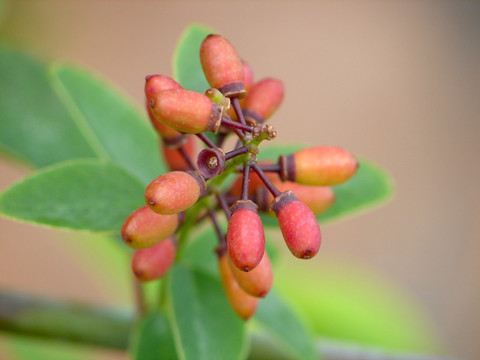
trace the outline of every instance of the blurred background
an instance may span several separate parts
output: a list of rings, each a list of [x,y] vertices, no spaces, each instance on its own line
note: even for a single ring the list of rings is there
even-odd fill
[[[307,268],[320,286],[327,274],[352,274],[351,282],[361,287],[361,281],[371,277],[394,298],[398,294],[422,320],[422,324],[442,354],[471,359],[480,358],[478,335],[480,331],[480,158],[480,1],[281,1],[35,1],[15,0],[8,3],[0,35],[9,42],[22,45],[46,57],[82,64],[107,78],[142,106],[144,75],[156,73],[172,75],[171,58],[176,42],[187,24],[197,22],[209,25],[228,38],[252,67],[256,79],[272,76],[282,79],[287,90],[284,102],[272,121],[278,132],[278,142],[336,145],[373,160],[390,171],[396,186],[396,196],[386,206],[323,228],[322,252],[311,262],[286,266]],[[92,274],[87,261],[96,261],[94,252],[80,262],[71,251],[79,241],[95,243],[102,240],[94,237],[82,238],[75,234],[33,227],[0,218],[0,288],[115,306],[129,306],[132,300],[127,289],[113,289],[106,274]],[[5,160],[0,160],[0,191],[30,172]],[[121,353],[97,352],[100,358],[122,358]],[[355,300],[355,294],[347,291],[344,295]],[[355,275],[363,278],[356,283]]]

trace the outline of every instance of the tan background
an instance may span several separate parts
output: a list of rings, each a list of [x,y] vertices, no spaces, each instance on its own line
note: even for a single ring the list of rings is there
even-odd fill
[[[170,60],[176,40],[186,24],[193,21],[209,24],[230,39],[244,58],[252,65],[256,78],[271,75],[281,78],[286,86],[286,99],[274,120],[280,141],[338,145],[375,160],[391,171],[397,186],[397,197],[387,206],[343,223],[324,228],[324,252],[362,261],[404,287],[428,309],[451,354],[468,358],[479,358],[480,308],[480,193],[479,189],[480,119],[480,3],[471,1],[241,1],[14,1],[11,5],[3,30],[4,36],[22,42],[48,56],[85,64],[111,79],[138,102],[142,101],[143,77],[151,73],[171,74]],[[106,303],[113,301],[104,294],[87,291],[80,286],[84,269],[72,267],[51,239],[65,235],[0,219],[0,286]],[[0,164],[0,191],[26,173],[2,160]],[[73,276],[80,280],[72,286],[69,281]]]

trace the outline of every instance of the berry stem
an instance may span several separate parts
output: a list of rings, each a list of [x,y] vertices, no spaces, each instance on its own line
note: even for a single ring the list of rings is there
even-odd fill
[[[230,209],[228,204],[227,200],[224,195],[218,194],[217,195],[218,202],[225,213],[227,220],[229,220],[231,215]]]
[[[250,164],[247,163],[244,167],[243,170],[243,176],[242,187],[241,200],[245,201],[248,200],[249,182],[250,168]]]
[[[229,160],[235,157],[246,153],[249,152],[249,147],[245,146],[243,146],[241,147],[226,153],[225,156],[225,161]]]
[[[196,168],[190,157],[183,146],[181,146],[181,147],[177,149],[181,155],[187,163],[192,170],[195,170]]]
[[[223,116],[221,122],[222,125],[225,125],[230,127],[234,129],[238,129],[241,130],[252,133],[254,129],[252,126],[245,125],[227,118],[228,117]]]
[[[195,135],[201,140],[210,148],[217,148],[217,146],[203,133],[199,133]]]
[[[208,212],[209,217],[210,217],[213,224],[219,240],[219,244],[226,244],[226,239],[224,234],[219,225],[215,212],[211,209],[209,209]]]
[[[252,163],[251,167],[252,166],[254,170],[258,175],[269,191],[271,192],[274,197],[276,197],[282,193],[272,184],[272,182],[266,176],[262,170],[256,163]]]
[[[244,117],[243,112],[240,105],[239,100],[238,98],[233,98],[231,102],[237,117],[240,123],[246,125],[246,122]]]
[[[259,168],[264,172],[274,172],[279,173],[281,170],[281,168],[279,164],[270,164],[268,165],[259,165]]]

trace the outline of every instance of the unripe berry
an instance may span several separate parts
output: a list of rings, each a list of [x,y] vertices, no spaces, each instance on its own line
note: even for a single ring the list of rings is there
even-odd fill
[[[258,207],[250,200],[245,201],[239,200],[234,203],[231,208],[231,216],[228,224],[227,233],[227,245],[230,258],[233,264],[243,271],[250,271],[256,267],[260,262],[263,256],[265,249],[265,237],[262,223],[256,209]]]
[[[276,197],[271,206],[277,217],[281,231],[287,246],[293,255],[302,259],[309,259],[316,255],[321,245],[321,235],[318,223],[312,211],[289,190]]]
[[[149,248],[136,250],[132,258],[131,266],[134,274],[139,281],[150,281],[162,277],[170,268],[174,262],[175,258],[177,245],[176,240],[172,237],[170,237]]]
[[[216,88],[222,92],[225,96],[232,97],[243,97],[245,93],[244,86],[244,76],[242,63],[235,49],[229,41],[220,35],[209,34],[203,41],[200,48],[200,58],[203,70],[206,78],[211,87]]]
[[[150,209],[157,213],[166,215],[175,214],[187,209],[197,202],[199,196],[206,190],[206,185],[202,176],[196,171],[172,171],[155,178],[147,187],[145,193],[145,200]]]
[[[262,259],[258,266],[251,271],[247,272],[240,270],[230,262],[232,272],[237,282],[242,289],[249,294],[256,297],[265,297],[270,290],[273,283],[273,269],[270,260],[266,251],[265,252]]]
[[[218,254],[218,263],[221,280],[223,286],[227,297],[233,309],[238,316],[245,320],[247,320],[254,314],[257,307],[259,299],[248,294],[239,286],[233,275],[226,252],[224,251]]]
[[[170,170],[184,171],[189,170],[193,170],[189,164],[182,155],[179,148],[172,149],[167,147],[164,142],[160,144],[165,162],[168,164]],[[186,141],[183,145],[183,150],[190,159],[193,159],[195,155],[195,136],[186,136]]]
[[[335,200],[335,193],[331,187],[323,186],[315,186],[303,185],[287,181],[283,182],[279,181],[273,181],[273,185],[280,191],[283,192],[290,190],[294,193],[301,202],[305,203],[315,216],[326,212],[333,204]],[[268,191],[266,187],[261,187],[257,189],[255,196],[257,205],[259,206],[259,210],[266,211],[269,209],[270,205],[274,198],[272,194]]]
[[[282,180],[289,180],[305,185],[328,186],[336,185],[344,182],[354,175],[358,167],[358,163],[351,153],[341,148],[330,146],[319,146],[305,149],[296,152],[288,156],[282,155],[279,159]]]
[[[284,96],[284,89],[283,84],[281,81],[274,78],[265,78],[254,84],[245,99],[244,110],[244,114],[247,122],[254,122],[262,123],[272,115],[280,105]]]
[[[146,205],[134,211],[125,221],[122,227],[121,232],[122,237],[126,244],[135,249],[147,248],[152,246],[172,235],[175,231],[179,223],[179,215],[162,215],[154,212]]]
[[[221,123],[222,111],[222,107],[211,100],[203,94],[188,90],[182,89],[174,89],[172,90],[166,90],[161,92],[155,96],[150,103],[155,118],[178,131],[193,134],[208,131],[216,132]]]

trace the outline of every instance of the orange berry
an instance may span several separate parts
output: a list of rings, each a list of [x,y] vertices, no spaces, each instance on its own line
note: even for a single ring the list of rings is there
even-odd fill
[[[344,182],[354,175],[358,167],[358,163],[352,154],[342,148],[330,146],[319,146],[304,149],[287,156],[283,155],[280,157],[279,162],[282,169],[281,174],[282,180],[289,180],[305,185],[328,186],[336,185]]]
[[[206,186],[204,179],[197,171],[172,171],[155,178],[147,187],[145,193],[145,200],[150,209],[157,213],[166,215],[173,214],[186,210],[194,204],[205,190]]]
[[[281,81],[274,78],[265,78],[254,84],[245,99],[244,110],[244,114],[247,122],[253,122],[253,121],[261,123],[268,119],[277,109],[280,105],[284,96],[284,89],[283,84]]]
[[[259,299],[246,293],[239,285],[235,279],[232,272],[227,255],[224,251],[218,255],[218,263],[221,280],[224,289],[227,297],[235,313],[242,319],[247,320],[254,314],[257,307]]]
[[[132,258],[131,266],[134,274],[139,281],[151,281],[162,277],[170,268],[173,264],[175,259],[177,244],[173,237],[170,237],[149,248],[136,250]]]
[[[135,249],[147,248],[152,246],[172,235],[175,231],[179,223],[179,215],[162,215],[154,212],[146,205],[134,211],[134,212],[127,217],[122,227],[121,232],[122,237],[126,244]]]
[[[321,232],[317,221],[311,210],[290,191],[285,191],[275,198],[271,206],[277,217],[281,231],[287,246],[293,255],[302,259],[309,259],[316,255],[321,245]]]
[[[222,107],[211,100],[203,94],[188,90],[182,89],[164,90],[153,97],[150,103],[155,118],[178,131],[193,134],[208,131],[216,132],[221,123],[222,111]]]
[[[249,272],[245,272],[239,269],[230,262],[231,266],[231,270],[237,282],[242,289],[249,294],[256,297],[265,297],[270,290],[273,283],[273,269],[270,260],[266,251],[265,250],[263,257],[258,266]]]
[[[203,41],[200,48],[200,59],[205,76],[210,86],[219,90],[226,96],[231,97],[243,97],[245,93],[244,86],[244,76],[242,63],[235,49],[229,41],[220,35],[209,34]]]
[[[231,206],[231,216],[228,224],[227,233],[227,246],[230,258],[233,264],[243,271],[251,271],[259,264],[263,256],[265,249],[265,237],[262,223],[256,209],[257,207],[251,200],[246,201],[238,200]]]
[[[190,166],[185,159],[181,154],[179,148],[168,148],[165,143],[160,144],[165,162],[166,162],[171,170],[184,171],[188,170],[192,170]],[[183,144],[183,149],[189,158],[193,159],[195,155],[195,137],[191,136],[187,136],[185,144]]]

